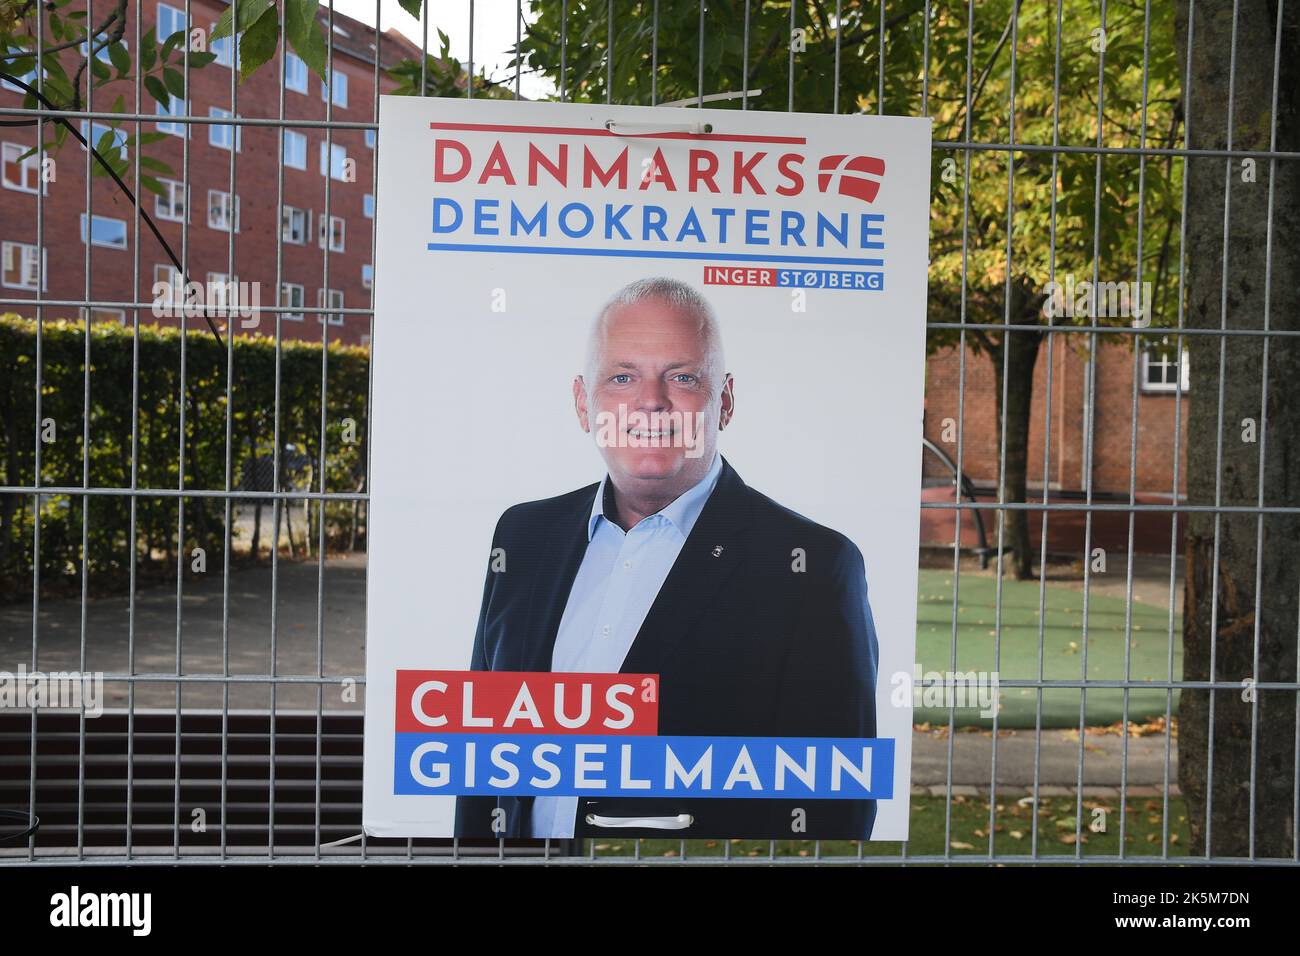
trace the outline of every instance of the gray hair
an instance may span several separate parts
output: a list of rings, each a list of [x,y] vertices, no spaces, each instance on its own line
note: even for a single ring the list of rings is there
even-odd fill
[[[715,313],[711,304],[700,292],[687,283],[668,277],[649,277],[634,281],[618,291],[606,301],[597,314],[589,334],[586,361],[586,372],[589,380],[594,378],[597,354],[610,316],[620,309],[648,300],[657,300],[677,312],[695,317],[698,323],[698,333],[707,350],[710,385],[720,386],[725,365],[722,340]]]

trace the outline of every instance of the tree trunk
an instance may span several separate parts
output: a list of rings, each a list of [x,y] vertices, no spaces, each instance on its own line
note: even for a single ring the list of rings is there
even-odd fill
[[[1033,396],[1034,373],[1043,335],[1037,332],[1004,332],[999,349],[993,356],[998,422],[1001,428],[1004,411],[1006,416],[1005,485],[1005,500],[1009,502],[1025,502],[1027,494],[1028,448]],[[1004,546],[1013,556],[1012,572],[1017,580],[1033,579],[1033,548],[1031,542],[1028,510],[1018,509],[999,512],[999,520],[1004,522]],[[1035,324],[1042,299],[1017,283],[1013,285],[1011,319],[1012,324]],[[1006,357],[1006,409],[1003,408],[1003,349],[1010,350]]]
[[[1184,679],[1232,684],[1231,689],[1183,689],[1179,709],[1179,779],[1185,801],[1195,855],[1290,857],[1295,839],[1295,690],[1251,690],[1259,682],[1295,682],[1297,673],[1297,574],[1300,569],[1300,517],[1294,514],[1191,514],[1187,518],[1184,624]],[[1186,324],[1196,328],[1300,330],[1300,163],[1206,157],[1188,160]],[[1193,505],[1258,506],[1300,506],[1300,404],[1293,398],[1300,375],[1300,344],[1293,338],[1192,335],[1186,494]],[[1229,75],[1233,41],[1232,4],[1196,4],[1191,54],[1188,145],[1195,150],[1228,148],[1227,113],[1232,109],[1232,150],[1268,151],[1275,122],[1278,150],[1300,150],[1300,74],[1295,53],[1300,38],[1300,3],[1285,6],[1277,117],[1272,116],[1277,5],[1263,0],[1243,0],[1236,29],[1235,78]],[[1184,68],[1187,62],[1188,1],[1180,0],[1175,38]],[[1271,187],[1271,290],[1265,289]],[[1225,199],[1229,212],[1225,249]]]

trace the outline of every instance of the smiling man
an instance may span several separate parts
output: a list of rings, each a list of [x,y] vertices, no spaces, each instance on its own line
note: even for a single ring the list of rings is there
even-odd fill
[[[713,309],[699,292],[677,280],[649,277],[619,290],[597,314],[591,331],[584,371],[572,383],[577,424],[592,436],[607,468],[602,481],[558,497],[517,505],[501,515],[492,544],[493,554],[505,554],[505,570],[488,570],[470,668],[474,670],[659,674],[659,734],[677,736],[872,738],[876,733],[875,692],[878,652],[861,553],[846,537],[787,509],[746,485],[718,451],[718,439],[735,415],[736,399]],[[623,836],[869,838],[876,811],[874,801],[694,797],[459,797],[456,830],[460,836],[583,837],[616,831]],[[492,824],[504,810],[504,833]]]

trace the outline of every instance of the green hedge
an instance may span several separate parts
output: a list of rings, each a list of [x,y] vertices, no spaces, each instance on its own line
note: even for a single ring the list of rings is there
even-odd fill
[[[133,370],[138,349],[138,488],[179,488],[182,335],[178,329],[142,327],[139,333],[113,323],[93,323],[90,334],[88,482],[92,488],[129,488],[132,468]],[[364,469],[369,350],[355,346],[329,345],[326,356],[320,342],[283,341],[280,350],[280,441],[284,461],[300,455],[320,462],[322,362],[328,366],[325,491],[356,491]],[[43,591],[80,586],[83,499],[89,508],[87,563],[93,593],[119,591],[128,578],[132,551],[129,539],[130,499],[125,496],[42,495],[40,519],[40,575]],[[40,442],[41,486],[82,486],[86,371],[85,323],[46,320],[41,330],[41,421],[53,421],[53,442]],[[227,352],[205,327],[185,335],[185,490],[223,490],[226,482]],[[37,323],[5,314],[0,321],[0,471],[5,486],[30,487],[35,483]],[[277,352],[272,337],[235,337],[231,383],[231,486],[238,487],[249,461],[274,453]],[[140,583],[175,577],[179,497],[137,497],[135,556]],[[30,494],[0,493],[0,597],[30,594],[34,547],[34,496]],[[221,566],[224,548],[224,502],[220,499],[184,497],[184,552],[203,546],[210,571]],[[332,541],[355,541],[352,504],[332,501],[326,508],[326,532]],[[302,487],[306,473],[284,474],[280,487]],[[270,527],[266,527],[261,540],[269,545]]]

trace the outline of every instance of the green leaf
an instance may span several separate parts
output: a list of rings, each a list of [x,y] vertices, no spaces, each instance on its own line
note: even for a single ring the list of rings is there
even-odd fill
[[[159,55],[159,61],[166,63],[176,48],[187,36],[185,33],[178,31],[167,38],[163,44]]]
[[[210,36],[211,41],[231,36],[235,13],[238,12],[238,25],[241,35],[255,25],[267,11],[274,8],[274,3],[268,4],[268,0],[238,0],[237,4],[233,3],[229,5],[219,18]]]
[[[325,82],[326,46],[322,32],[314,17],[318,6],[316,0],[285,0],[285,33],[296,54]]]
[[[146,72],[152,69],[156,61],[157,56],[155,30],[151,27],[142,38],[139,58],[141,69]]]
[[[279,20],[272,5],[258,19],[240,38],[239,55],[241,82],[274,56],[279,42],[280,30]]]
[[[423,5],[423,0],[399,0],[399,5],[414,18],[420,19]]]
[[[124,44],[120,41],[112,43],[108,48],[108,51],[111,62],[118,72],[119,76],[123,76],[130,72],[131,66],[131,57]]]
[[[142,174],[140,176],[140,185],[147,190],[160,195],[164,193],[164,187],[158,180],[153,177]],[[163,164],[165,168],[164,172],[171,172],[170,168]]]
[[[125,111],[125,101],[123,95],[119,95],[114,101],[110,112],[121,113]]]
[[[112,72],[109,66],[96,57],[92,55],[89,62],[92,75],[102,80],[106,81],[112,79]]]
[[[171,168],[169,164],[157,158],[143,155],[139,155],[137,161],[142,168],[149,168],[160,172],[167,173],[171,172]]]
[[[185,99],[185,81],[183,73],[179,70],[171,67],[165,67],[163,70],[163,82],[168,92],[178,99]]]
[[[189,61],[191,68],[202,68],[213,62],[216,58],[216,54],[209,52],[191,52],[189,55]]]
[[[151,96],[160,104],[165,107],[169,106],[170,102],[170,95],[160,79],[154,75],[149,75],[144,77],[144,85]]]

